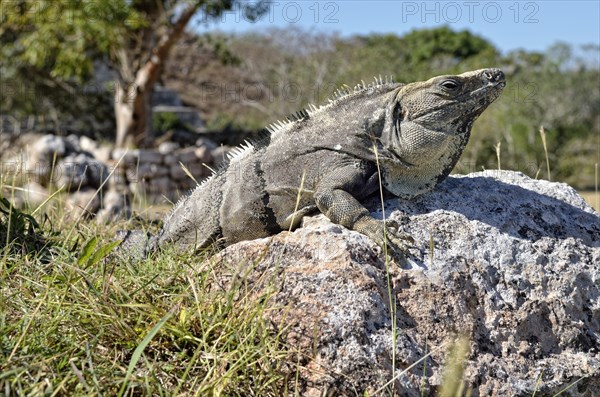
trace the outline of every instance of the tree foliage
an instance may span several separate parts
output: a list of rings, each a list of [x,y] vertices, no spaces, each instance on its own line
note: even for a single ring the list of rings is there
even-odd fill
[[[90,89],[94,68],[94,62],[102,57],[118,40],[123,33],[124,21],[134,19],[125,1],[89,2],[65,0],[40,1],[4,1],[0,5],[0,78],[1,113],[19,116],[36,115],[63,119],[95,108],[97,118],[105,118],[110,108],[110,103],[101,89]]]
[[[9,47],[7,41],[3,42],[5,50],[9,50],[12,60],[18,64],[27,65],[47,72],[50,77],[67,81],[83,82],[92,75],[94,59],[99,55],[108,53],[110,49],[118,45],[128,28],[139,26],[143,21],[138,13],[123,0],[96,2],[64,0],[7,2],[2,4],[2,38],[6,35],[14,40]]]
[[[85,96],[86,91],[76,92],[90,82],[99,62],[109,64],[114,74],[114,108],[116,117],[117,143],[121,144],[132,134],[136,144],[141,144],[151,130],[150,94],[173,45],[177,41],[192,18],[196,16],[205,21],[213,20],[226,11],[238,6],[251,18],[259,16],[265,10],[263,1],[248,4],[243,0],[129,0],[109,0],[100,2],[85,0],[23,0],[0,3],[0,36],[2,64],[0,68],[6,86],[10,82],[26,94],[4,106],[3,112],[43,113],[49,109],[66,113],[80,111],[72,104],[78,101],[61,101],[57,91],[64,91],[75,96]],[[50,106],[40,106],[38,92],[46,92],[42,99]],[[92,92],[101,94],[106,87],[96,87]],[[31,74],[36,78],[27,79]]]

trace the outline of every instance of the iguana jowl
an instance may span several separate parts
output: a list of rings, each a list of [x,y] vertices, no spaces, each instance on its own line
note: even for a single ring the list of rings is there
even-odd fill
[[[451,172],[468,141],[473,122],[500,94],[505,84],[504,74],[498,69],[482,69],[454,76],[439,76],[423,82],[403,84],[378,81],[368,86],[362,85],[338,93],[338,97],[320,108],[312,107],[287,121],[273,124],[263,138],[235,150],[225,166],[178,203],[166,218],[161,231],[147,242],[147,249],[151,250],[173,244],[183,248],[201,248],[217,242],[228,245],[241,241],[264,237],[298,226],[303,216],[321,212],[333,222],[367,235],[380,245],[384,244],[383,221],[373,218],[360,201],[379,190],[379,176],[385,189],[399,197],[410,198],[431,190]],[[387,223],[387,245],[399,256],[404,251],[407,237]],[[125,239],[125,245],[145,244],[139,234],[132,234]]]

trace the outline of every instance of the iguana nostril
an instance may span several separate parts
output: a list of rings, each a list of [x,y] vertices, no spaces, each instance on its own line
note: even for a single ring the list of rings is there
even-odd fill
[[[492,82],[501,82],[505,81],[505,76],[503,72],[499,69],[492,69],[484,72],[483,75],[486,79]]]

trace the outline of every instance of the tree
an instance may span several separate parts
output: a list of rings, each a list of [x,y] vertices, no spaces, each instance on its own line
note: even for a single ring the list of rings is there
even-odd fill
[[[82,8],[82,4],[73,1],[68,8],[66,2],[57,2],[29,1],[0,2],[0,112],[21,118],[31,115],[54,121],[63,120],[70,115],[87,116],[83,110],[94,109],[95,114],[100,107],[101,117],[108,115],[111,119],[109,102],[101,90],[88,89],[93,73],[93,64],[109,47],[107,40],[113,27],[108,21],[88,17],[91,10]],[[98,3],[97,12],[108,13],[110,2]],[[126,16],[122,8],[114,7],[113,14],[121,12],[124,20]]]
[[[118,73],[118,81],[115,88],[116,146],[144,145],[150,131],[152,121],[151,106],[150,102],[152,89],[160,75],[162,68],[175,42],[180,38],[191,19],[198,13],[202,13],[204,18],[214,19],[235,5],[235,1],[208,1],[204,0],[191,2],[157,1],[148,1],[136,0],[129,5],[144,22],[128,32],[123,42],[113,53]]]
[[[264,1],[250,4],[240,0],[198,0],[192,1],[178,0],[108,0],[101,3],[83,0],[55,0],[43,1],[23,0],[1,4],[0,23],[0,42],[6,42],[9,35],[14,39],[10,47],[13,63],[46,71],[49,77],[57,84],[80,83],[86,80],[93,72],[94,61],[102,58],[112,66],[117,76],[114,89],[115,96],[116,140],[117,146],[146,145],[148,141],[152,120],[150,101],[152,90],[174,43],[179,39],[192,19],[197,16],[201,22],[213,21],[227,11],[235,9],[242,11],[249,20],[256,18],[264,13],[268,4]]]

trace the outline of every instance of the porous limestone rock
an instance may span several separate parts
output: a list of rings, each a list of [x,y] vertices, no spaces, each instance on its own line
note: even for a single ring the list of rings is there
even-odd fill
[[[344,396],[389,394],[391,386],[399,396],[432,395],[442,383],[448,347],[458,334],[470,337],[470,352],[465,363],[464,384],[473,396],[511,396],[552,395],[571,385],[561,396],[600,396],[600,217],[572,188],[564,184],[531,179],[520,173],[487,171],[449,178],[430,193],[410,201],[393,198],[385,201],[385,215],[402,223],[415,240],[410,262],[385,264],[381,250],[365,236],[329,222],[323,215],[305,218],[303,227],[291,233],[284,232],[272,237],[232,245],[213,258],[219,266],[231,266],[231,276],[222,282],[242,282],[259,297],[271,290],[269,317],[274,327],[285,329],[285,344],[295,353],[288,363],[293,390],[304,396]],[[379,198],[374,198],[368,208],[381,207]],[[430,352],[430,357],[409,368]],[[379,208],[373,215],[383,215]]]

